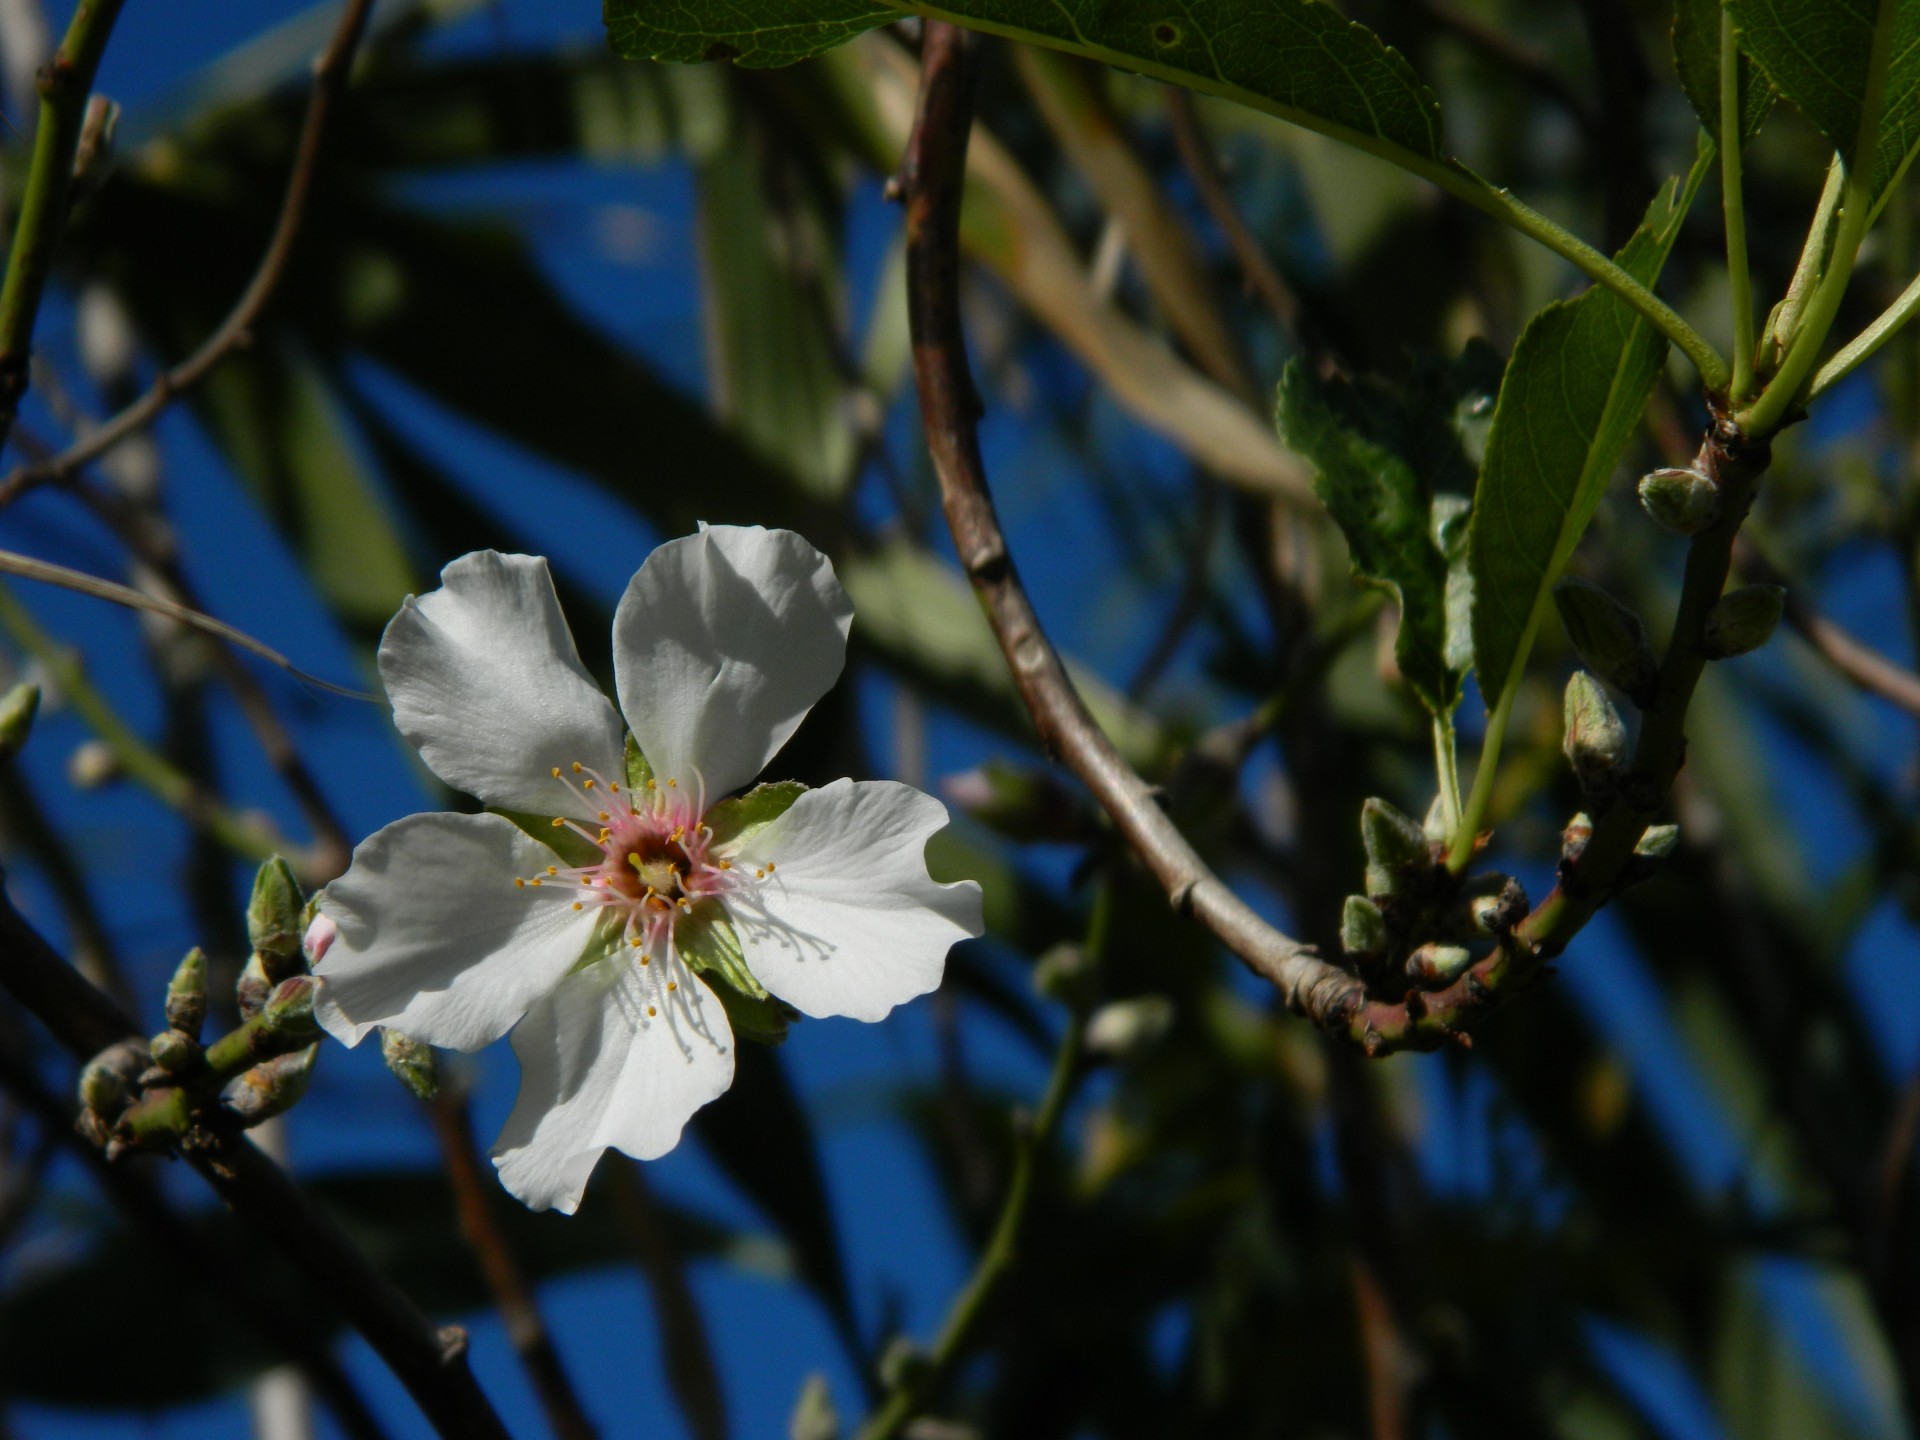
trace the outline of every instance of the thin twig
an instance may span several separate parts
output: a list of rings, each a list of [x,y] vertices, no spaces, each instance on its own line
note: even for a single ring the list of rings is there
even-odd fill
[[[283,1253],[347,1319],[402,1382],[438,1433],[450,1440],[511,1440],[467,1365],[465,1333],[456,1327],[438,1330],[296,1186],[289,1176],[241,1135],[213,1132],[185,1156],[215,1191]],[[40,1019],[64,1048],[82,1061],[139,1032],[130,1017],[63,960],[0,892],[0,985]]]
[[[162,373],[145,394],[53,459],[14,468],[0,483],[0,506],[32,487],[63,480],[152,422],[171,402],[200,382],[228,353],[249,343],[254,326],[282,281],[303,222],[331,110],[348,74],[375,0],[347,0],[328,47],[315,63],[313,86],[297,151],[273,236],[247,288],[225,320],[190,358]],[[0,351],[0,380],[4,380],[5,353]]]
[[[669,1218],[653,1194],[643,1162],[631,1161],[613,1168],[612,1179],[620,1205],[615,1216],[646,1278],[658,1324],[663,1363],[672,1395],[692,1440],[724,1440],[729,1431],[724,1393],[708,1330],[687,1277],[682,1246]]]
[[[978,399],[968,370],[959,307],[958,217],[971,115],[967,40],[949,24],[927,23],[917,120],[897,180],[906,208],[910,326],[922,414],[945,511],[963,567],[977,590],[1020,694],[1046,746],[1085,782],[1179,909],[1197,917],[1255,972],[1272,981],[1295,1010],[1337,1024],[1361,997],[1360,983],[1266,922],[1217,878],[1161,808],[1153,790],[1126,764],[1086,709],[1040,624],[1015,569],[989,493],[977,438]]]
[[[598,1431],[584,1409],[549,1334],[531,1288],[527,1283],[498,1220],[496,1184],[478,1163],[467,1097],[445,1085],[427,1107],[455,1198],[461,1233],[481,1270],[511,1344],[539,1400],[551,1430],[559,1440],[596,1440]]]
[[[93,80],[123,0],[79,0],[58,50],[36,78],[41,100],[33,153],[0,292],[0,450],[4,445],[30,383],[32,338],[40,305],[68,216],[77,147]]]

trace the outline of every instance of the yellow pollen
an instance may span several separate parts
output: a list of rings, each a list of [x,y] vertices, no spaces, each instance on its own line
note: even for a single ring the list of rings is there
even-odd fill
[[[677,788],[677,779],[673,778],[669,778],[667,782],[668,788]]]
[[[529,883],[535,887],[541,886],[543,882],[540,877],[534,877]]]
[[[676,902],[679,907],[682,911],[690,912],[691,906],[689,901],[685,898],[681,896]]]
[[[579,911],[583,909],[583,902],[574,902],[572,905],[572,910]]]
[[[724,870],[731,870],[731,863],[727,860],[723,859],[718,862],[718,869]]]
[[[648,966],[651,963],[649,957],[643,953],[640,959],[640,964],[644,967]],[[636,945],[640,942],[636,941]]]
[[[657,1012],[654,1006],[650,1005],[647,1008],[647,1013],[649,1017],[653,1017],[657,1015]]]
[[[671,842],[677,843],[681,841],[685,832],[683,826],[675,828],[670,837]]]
[[[647,788],[650,792],[657,788],[656,782],[650,778],[647,782]]]
[[[636,936],[630,939],[630,945],[634,948],[640,948],[643,943],[642,938]]]
[[[561,774],[561,769],[556,766],[551,768],[550,774],[552,778],[559,778]]]
[[[580,762],[572,762],[571,768],[573,773],[578,774],[582,773],[583,767]]]
[[[611,793],[616,794],[620,793],[620,786],[618,782],[610,782],[609,787]]]
[[[771,874],[775,869],[775,862],[770,860],[766,866],[767,873]]]
[[[517,888],[525,888],[527,882],[522,878],[516,877],[514,882]]]
[[[583,790],[592,790],[596,782],[590,778],[583,782]]]
[[[677,990],[677,982],[669,981],[666,988],[669,992],[673,992]]]
[[[546,874],[550,876],[557,875],[557,867],[549,865],[551,866],[546,867]]]
[[[606,822],[610,820],[610,812],[602,811],[598,813],[598,819],[602,822]]]
[[[553,828],[562,828],[566,822],[563,817],[557,817],[552,820],[551,824]]]

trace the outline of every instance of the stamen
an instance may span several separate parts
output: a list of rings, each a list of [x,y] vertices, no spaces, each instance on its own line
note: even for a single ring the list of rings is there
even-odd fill
[[[540,877],[533,877],[528,883],[535,887],[541,886],[543,882]]]
[[[609,787],[611,793],[618,794],[621,788],[618,782],[610,782]]]
[[[669,992],[673,992],[677,990],[677,982],[673,981],[669,981],[666,988]]]
[[[610,813],[605,811],[599,811],[597,817],[603,824],[610,821],[611,817]],[[602,834],[606,833],[603,829]]]
[[[657,1012],[655,1007],[650,1004],[647,1008],[647,1013],[650,1018],[656,1016]]]
[[[582,788],[585,790],[591,790],[594,786],[596,782],[593,778],[584,780]]]
[[[518,877],[516,877],[514,882],[517,888],[525,888],[527,883],[525,879]]]
[[[720,859],[717,863],[718,868],[724,871],[731,869],[731,861],[724,859]]]
[[[571,908],[575,911],[581,911],[583,908],[583,902],[574,902]]]
[[[561,778],[561,772],[560,767],[556,766],[551,768],[550,774],[552,778],[557,779]]]
[[[550,876],[558,875],[558,871],[556,866],[549,865],[546,869],[546,874]]]
[[[582,773],[584,768],[582,764],[576,761],[572,763],[571,768],[573,773],[578,774]]]
[[[551,822],[552,828],[562,828],[566,824],[565,817],[556,817]]]

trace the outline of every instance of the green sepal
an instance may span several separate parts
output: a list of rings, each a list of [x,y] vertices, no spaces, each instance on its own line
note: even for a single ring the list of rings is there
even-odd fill
[[[586,838],[564,825],[556,825],[552,816],[488,807],[486,813],[506,819],[527,835],[552,849],[559,858],[571,866],[592,865],[600,859],[601,852]]]
[[[644,794],[654,780],[653,770],[634,737],[629,732],[625,742],[625,767],[627,788],[635,795]]]
[[[711,832],[710,845],[737,845],[782,816],[808,788],[798,781],[779,781],[762,784],[743,795],[719,802],[707,811],[704,822]]]
[[[418,1100],[429,1101],[436,1097],[439,1088],[437,1062],[431,1046],[391,1028],[382,1027],[379,1031],[382,1057],[390,1073]]]
[[[592,934],[569,972],[575,974],[629,948],[625,935],[624,917],[609,909],[597,918]]]
[[[724,909],[717,901],[705,900],[696,904],[675,926],[674,941],[680,956],[698,973],[720,981],[753,1000],[767,1000],[768,993],[748,967],[737,935]]]

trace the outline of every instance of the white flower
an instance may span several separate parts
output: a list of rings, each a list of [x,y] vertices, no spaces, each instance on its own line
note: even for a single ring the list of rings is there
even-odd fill
[[[761,986],[806,1015],[874,1019],[938,985],[950,944],[982,931],[978,885],[934,883],[925,869],[924,844],[948,819],[940,802],[902,783],[837,781],[819,790],[772,786],[708,807],[758,774],[840,675],[852,608],[827,559],[793,532],[714,526],[655,549],[629,584],[614,617],[617,712],[581,665],[542,558],[476,552],[447,566],[439,591],[406,602],[383,635],[378,660],[398,726],[436,775],[497,809],[551,819],[552,848],[501,815],[417,814],[368,838],[320,901],[317,1015],[330,1034],[352,1046],[378,1025],[451,1049],[476,1050],[511,1030],[522,1087],[493,1155],[504,1185],[531,1207],[573,1211],[598,1157],[609,1145],[644,1160],[672,1149],[690,1115],[730,1085],[734,1035],[719,998],[688,962],[731,976],[749,994]],[[627,729],[647,762],[628,785]]]

